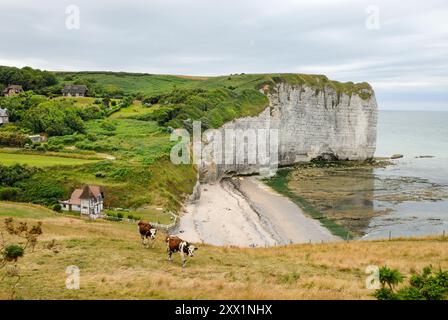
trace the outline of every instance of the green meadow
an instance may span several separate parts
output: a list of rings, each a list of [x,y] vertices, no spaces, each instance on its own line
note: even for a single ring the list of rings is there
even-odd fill
[[[10,165],[19,164],[37,167],[67,166],[71,166],[89,164],[97,162],[99,160],[92,160],[79,158],[75,158],[63,157],[32,154],[8,153],[0,152],[0,164],[5,165]]]

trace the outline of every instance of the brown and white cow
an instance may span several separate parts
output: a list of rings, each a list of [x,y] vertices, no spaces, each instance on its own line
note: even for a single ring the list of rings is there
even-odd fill
[[[143,245],[145,245],[145,237],[147,240],[151,239],[153,241],[155,240],[157,229],[155,228],[149,223],[143,221],[139,221],[138,224],[139,232],[141,236],[142,244]],[[147,242],[148,245],[148,241]]]
[[[182,260],[182,267],[185,267],[186,263],[186,256],[194,257],[194,251],[199,249],[193,245],[183,240],[178,237],[173,235],[168,235],[165,241],[166,241],[167,246],[168,256],[169,261],[172,261],[172,254],[176,252],[179,252]]]

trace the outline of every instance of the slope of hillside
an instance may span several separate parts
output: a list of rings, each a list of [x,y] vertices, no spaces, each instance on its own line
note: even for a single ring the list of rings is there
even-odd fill
[[[19,298],[32,299],[243,299],[372,299],[372,290],[365,289],[365,270],[368,265],[385,265],[399,269],[407,276],[430,264],[446,269],[448,265],[448,252],[447,239],[436,238],[418,239],[399,239],[391,241],[359,241],[324,244],[308,244],[266,248],[247,249],[201,245],[193,258],[189,258],[185,269],[181,268],[180,257],[176,254],[172,263],[168,262],[162,232],[158,236],[154,248],[142,248],[135,225],[112,222],[92,222],[45,213],[41,217],[44,233],[34,253],[28,252],[20,263],[22,278],[17,294]],[[16,220],[35,222],[43,210],[21,205],[2,205],[0,209],[2,216],[21,216]],[[74,265],[80,267],[80,290],[65,289],[66,266]],[[0,299],[8,298],[8,288],[3,281],[0,285]],[[56,239],[57,252],[44,248],[51,239]]]

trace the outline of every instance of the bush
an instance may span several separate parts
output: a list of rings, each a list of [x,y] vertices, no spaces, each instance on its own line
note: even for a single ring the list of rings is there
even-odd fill
[[[391,269],[387,267],[384,266],[380,268],[379,272],[380,278],[380,282],[383,288],[387,285],[391,290],[397,285],[402,282],[403,282],[404,278],[404,277],[400,272],[399,270],[395,269]]]
[[[35,149],[36,151],[41,152],[45,152],[47,150],[46,145],[47,144],[41,144],[43,145],[38,145]]]
[[[24,147],[26,143],[31,143],[31,141],[28,137],[28,136],[22,133],[16,132],[15,132],[4,131],[0,132],[0,146],[17,147]]]
[[[110,121],[103,121],[100,125],[101,128],[107,131],[115,131],[116,129],[116,127],[114,123]]]
[[[65,101],[47,101],[31,108],[25,113],[23,121],[24,126],[36,133],[44,132],[51,136],[69,135],[78,132],[84,132],[84,123],[77,109]]]
[[[56,151],[54,152],[62,150],[64,147],[64,145],[62,144],[47,144],[47,149],[50,151]]]
[[[39,204],[48,205],[54,204],[58,202],[58,200],[64,197],[64,189],[57,182],[52,179],[48,178],[37,177],[19,184],[17,186],[23,190],[23,194],[20,195],[22,201],[30,202]]]
[[[2,254],[5,260],[8,261],[17,261],[18,258],[23,256],[24,254],[24,249],[20,246],[15,244],[11,244],[11,245],[6,246]]]
[[[400,279],[400,277],[397,278],[397,270],[391,270],[385,267],[380,269],[380,283],[384,286],[373,294],[377,299],[386,300],[442,300],[448,298],[448,271],[441,270],[434,272],[431,267],[424,268],[421,274],[416,274],[411,277],[408,286],[402,288],[396,292],[393,289],[394,285],[391,283],[397,283],[397,279]],[[381,269],[388,270],[387,272],[385,271],[381,274]],[[389,284],[389,288],[385,288],[385,284]],[[403,278],[401,275],[401,281]]]
[[[116,218],[122,219],[124,216],[122,212],[118,212],[116,216],[118,217]]]
[[[95,175],[95,177],[100,178],[105,178],[106,176],[106,174],[102,172],[96,172]]]
[[[4,166],[0,164],[0,186],[15,186],[16,183],[26,180],[34,175],[35,173],[40,171],[40,169],[30,167],[23,165],[17,164],[10,166]]]
[[[0,189],[0,200],[15,200],[21,190],[19,188],[11,187],[3,187],[1,188]]]
[[[59,204],[54,204],[52,208],[53,210],[57,212],[61,212],[62,210],[62,206]]]
[[[389,288],[381,288],[377,290],[376,290],[374,294],[375,297],[379,300],[397,300],[398,298],[396,294]]]

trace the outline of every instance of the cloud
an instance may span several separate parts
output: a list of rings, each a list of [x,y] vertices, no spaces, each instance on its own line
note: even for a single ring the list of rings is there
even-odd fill
[[[0,49],[0,64],[22,66],[26,65],[53,70],[102,70],[201,75],[214,75],[234,73],[293,72],[322,73],[341,81],[367,81],[375,86],[380,107],[390,109],[406,107],[410,102],[407,97],[419,95],[412,101],[414,107],[428,108],[428,102],[441,108],[448,103],[447,94],[439,94],[448,91],[448,25],[445,20],[448,15],[448,2],[441,0],[394,2],[389,1],[325,0],[312,1],[286,0],[272,1],[262,0],[149,0],[112,1],[108,0],[12,1],[0,0],[0,35],[2,42]],[[66,7],[73,4],[80,8],[80,30],[69,30],[65,27]],[[370,30],[366,28],[366,8],[373,4],[379,8],[379,29]]]

